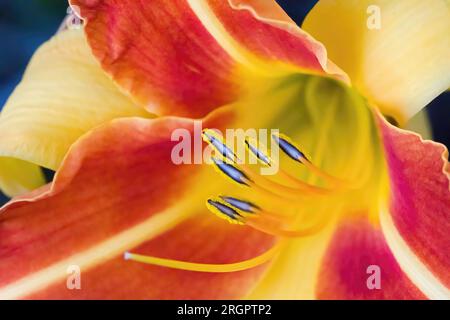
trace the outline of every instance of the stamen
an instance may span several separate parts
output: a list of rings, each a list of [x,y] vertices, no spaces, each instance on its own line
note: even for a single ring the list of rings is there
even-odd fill
[[[247,138],[245,141],[245,143],[251,153],[253,153],[257,158],[259,160],[264,164],[268,166],[271,166],[272,164],[272,160],[266,155],[249,142]]]
[[[227,176],[236,182],[243,185],[249,186],[252,181],[250,179],[246,174],[238,169],[232,165],[216,158],[212,158],[212,159],[215,164],[220,170],[222,172]]]
[[[356,187],[351,182],[340,179],[329,174],[323,171],[310,162],[311,161],[305,160],[307,161],[302,161],[302,164],[309,170],[316,175],[320,177],[335,187],[340,187],[338,188],[345,187],[351,188]]]
[[[210,199],[207,202],[207,207],[215,214],[233,224],[244,224],[262,232],[275,236],[282,237],[286,237],[290,238],[307,236],[316,233],[322,229],[325,223],[320,223],[308,228],[297,230],[287,230],[276,226],[281,224],[280,223],[288,217],[280,215],[275,215],[269,212],[259,209],[259,212],[255,215],[251,215],[246,218],[230,206]],[[246,210],[251,212],[247,206],[250,203],[231,197],[220,197],[227,199],[236,204],[236,208],[242,207]],[[326,220],[321,221],[326,223]]]
[[[232,197],[220,196],[221,199],[232,206],[244,212],[253,214],[260,210],[260,207],[250,202],[242,200]]]
[[[246,166],[242,165],[240,170],[233,164],[225,162],[226,159],[236,162],[237,158],[230,148],[224,144],[213,130],[207,129],[203,131],[203,138],[225,157],[224,161],[213,157],[212,159],[221,172],[236,182],[243,185],[251,186],[256,190],[263,191],[263,193],[269,193],[281,198],[290,199],[297,198],[304,195],[303,193],[325,195],[334,192],[334,190],[314,186],[297,179],[282,171],[281,175],[294,183],[296,187],[292,188],[278,183],[255,174]],[[291,143],[288,142],[288,138],[283,138],[273,135],[277,140],[281,148],[290,152],[292,156],[297,155],[302,157],[295,160],[300,162],[308,161],[302,152]],[[272,165],[272,160],[247,140],[245,141],[248,148],[252,153],[256,155],[258,159],[266,165]],[[289,149],[289,145],[293,147]]]
[[[280,251],[282,243],[278,243],[262,254],[253,258],[234,263],[224,264],[195,263],[177,260],[160,258],[126,252],[124,255],[124,260],[134,261],[147,264],[181,270],[201,272],[220,273],[227,273],[247,270],[261,265],[267,262],[276,256]]]
[[[218,201],[213,200],[208,198],[207,202],[207,206],[210,211],[214,213],[221,218],[222,218],[233,224],[243,224],[245,219],[244,218],[244,217],[231,207]]]
[[[290,139],[284,136],[278,135],[273,134],[272,137],[274,140],[279,146],[282,151],[292,159],[296,161],[301,162],[303,158],[304,160],[308,160],[304,153],[291,142],[289,141]]]
[[[250,175],[256,178],[260,181],[264,179],[265,180],[270,181],[252,173],[249,169],[244,166],[244,170],[242,171],[238,169],[234,166],[230,164],[216,158],[212,158],[213,162],[219,170],[229,178],[238,183],[246,186],[251,187],[256,191],[266,195],[274,199],[279,201],[284,198],[290,200],[294,197],[298,197],[298,193],[296,196],[295,194],[290,197],[283,195],[284,190],[278,190],[278,193],[274,192],[266,187],[260,186],[253,181],[249,176]],[[276,187],[276,184],[272,186]]]
[[[215,131],[208,129],[204,129],[202,134],[203,140],[212,145],[222,156],[230,160],[231,161],[235,162],[237,158],[236,156],[230,148],[224,143],[221,140]]]
[[[292,176],[280,168],[278,174],[283,178],[293,184],[297,187],[304,191],[311,191],[315,193],[317,192],[322,193],[320,192],[328,193],[334,191],[329,189],[325,188],[316,187],[302,181]],[[273,160],[266,155],[258,149],[251,143],[247,140],[244,140],[250,152],[252,152],[257,158],[259,160],[265,165],[270,166],[273,164]],[[304,157],[299,160],[295,161],[307,161],[307,160],[303,153],[297,149],[297,154],[302,154]],[[290,193],[294,189],[290,190],[284,190]],[[245,169],[244,171],[250,176],[251,176]],[[277,183],[278,187],[281,185]],[[276,137],[278,136],[272,135]]]

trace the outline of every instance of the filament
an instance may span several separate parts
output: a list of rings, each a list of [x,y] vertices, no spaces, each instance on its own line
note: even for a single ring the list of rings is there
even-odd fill
[[[324,228],[328,220],[323,218],[322,221],[316,224],[302,229],[294,230],[290,230],[276,227],[266,222],[266,220],[250,219],[246,221],[246,225],[247,225],[257,230],[271,235],[280,237],[291,238],[304,237],[313,235],[317,233]]]
[[[291,179],[296,181],[297,188],[289,187],[276,182],[255,173],[246,165],[242,165],[242,170],[249,178],[262,187],[271,190],[280,195],[289,195],[297,197],[307,194],[323,195],[327,195],[331,194],[335,192],[334,190],[327,189],[311,185],[293,177]],[[286,172],[285,175],[289,175]]]
[[[308,160],[304,159],[299,159],[304,166],[310,171],[314,174],[323,179],[327,182],[337,187],[341,187],[350,185],[348,181],[342,180],[325,172],[319,168],[317,167]]]

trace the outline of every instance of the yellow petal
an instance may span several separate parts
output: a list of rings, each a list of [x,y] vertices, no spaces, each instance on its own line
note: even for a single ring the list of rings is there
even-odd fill
[[[327,47],[330,58],[349,74],[356,86],[381,108],[382,112],[393,117],[402,125],[428,103],[450,86],[450,39],[448,35],[450,28],[450,9],[448,1],[440,0],[360,0],[356,1],[342,0],[329,1],[325,0],[319,2],[308,15],[303,27]]]
[[[118,90],[114,83],[103,71],[91,53],[86,41],[82,30],[69,30],[57,35],[38,50],[32,60],[21,82],[7,102],[0,116],[0,156],[21,159],[48,168],[57,169],[70,146],[79,137],[94,127],[118,117],[139,116],[150,116],[146,112],[134,104],[131,100]],[[4,175],[8,169],[0,163],[0,171]],[[9,172],[10,179],[13,172]]]
[[[5,195],[12,197],[18,195],[30,190],[37,188],[46,182],[40,167],[22,160],[0,157],[0,191],[1,189]]]
[[[330,239],[334,228],[331,227],[312,237],[295,240],[290,241],[268,270],[265,276],[254,289],[246,298],[251,299],[293,299],[310,300],[315,299],[316,284],[321,265],[322,259],[330,243]]]

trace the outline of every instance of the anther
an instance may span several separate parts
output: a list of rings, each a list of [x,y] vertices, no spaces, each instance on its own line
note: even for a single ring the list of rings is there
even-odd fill
[[[288,138],[273,134],[272,137],[274,140],[279,146],[282,151],[292,159],[299,162],[308,161],[309,161],[303,152],[302,152],[292,143],[288,140]]]
[[[258,149],[253,145],[252,145],[246,138],[245,143],[251,153],[253,153],[257,158],[259,160],[264,164],[268,166],[271,166],[272,162],[270,158],[268,156]]]
[[[212,145],[222,156],[234,162],[236,161],[236,156],[231,149],[227,146],[217,137],[215,132],[214,131],[209,129],[205,129],[202,134],[203,140]]]
[[[212,158],[212,159],[215,164],[220,170],[222,172],[227,176],[236,182],[243,185],[249,186],[251,179],[243,172],[232,165],[216,158]]]
[[[246,213],[250,213],[253,214],[261,210],[261,208],[254,204],[250,202],[238,199],[233,197],[221,196],[219,197],[228,204]]]
[[[220,217],[223,218],[232,223],[239,224],[243,224],[244,217],[237,212],[236,210],[229,206],[221,202],[210,199],[207,200],[207,205],[208,209]]]

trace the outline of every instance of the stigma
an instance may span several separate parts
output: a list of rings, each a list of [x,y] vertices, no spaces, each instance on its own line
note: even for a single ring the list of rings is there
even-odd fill
[[[265,233],[278,237],[291,238],[303,237],[312,235],[323,229],[327,220],[323,220],[308,226],[303,226],[298,229],[289,229],[289,222],[288,217],[281,214],[276,214],[262,209],[258,206],[250,202],[232,197],[221,196],[220,199],[228,199],[224,202],[217,200],[208,199],[207,204],[208,209],[219,217],[228,221],[229,223],[241,225],[246,225],[259,231]],[[257,207],[257,212],[253,210]]]

